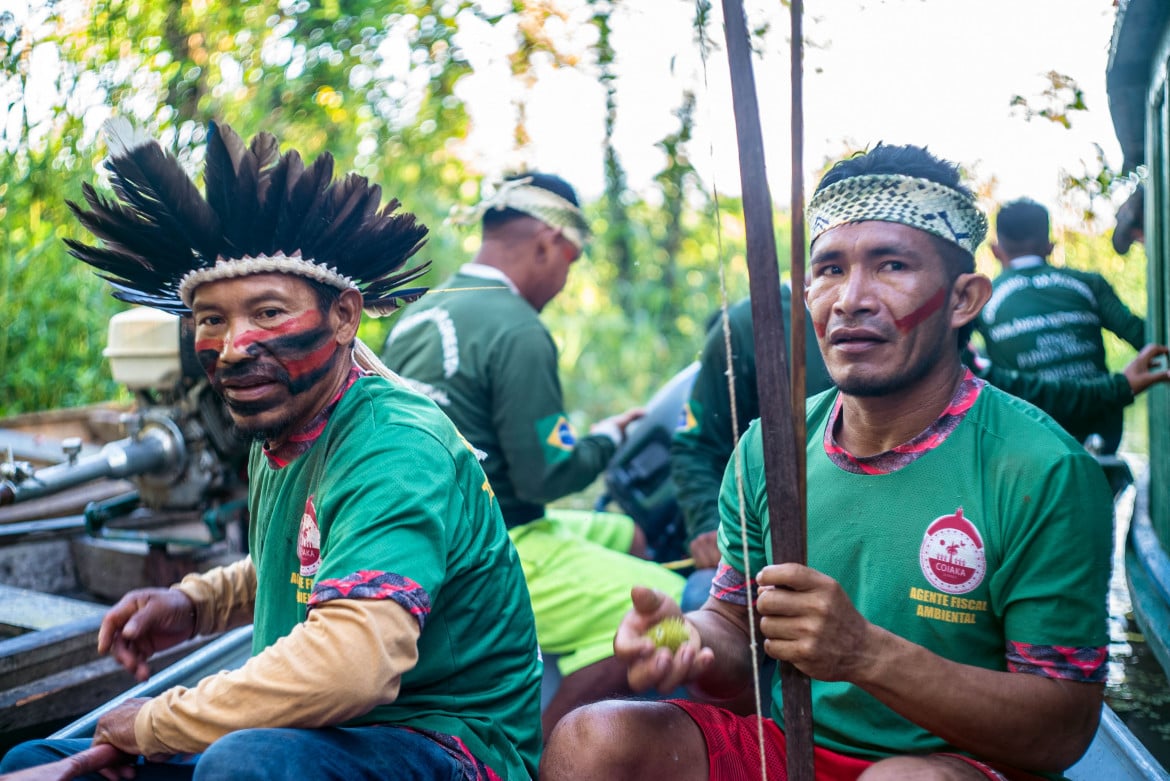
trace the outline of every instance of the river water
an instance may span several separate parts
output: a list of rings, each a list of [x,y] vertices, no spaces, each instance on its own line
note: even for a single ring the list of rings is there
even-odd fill
[[[1110,656],[1106,698],[1109,704],[1134,734],[1164,766],[1170,769],[1170,683],[1145,641],[1140,628],[1133,618],[1130,598],[1124,575],[1124,548],[1137,490],[1131,485],[1117,501],[1113,574],[1110,590]],[[1145,467],[1145,460],[1128,459],[1140,485]]]

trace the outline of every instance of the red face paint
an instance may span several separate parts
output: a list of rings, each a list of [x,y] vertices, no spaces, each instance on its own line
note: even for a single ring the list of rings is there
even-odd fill
[[[902,334],[908,333],[932,315],[941,309],[947,299],[948,291],[945,286],[940,288],[937,292],[921,306],[903,317],[895,320],[895,325]]]
[[[273,328],[252,328],[236,336],[231,343],[235,351],[249,357],[224,365],[220,360],[226,341],[215,337],[196,340],[196,355],[215,388],[220,389],[224,380],[263,376],[286,386],[290,394],[297,395],[314,386],[336,362],[339,349],[319,310],[311,310],[290,319]]]
[[[301,358],[288,357],[281,360],[291,378],[295,380],[318,369],[329,362],[336,350],[335,342],[327,341],[318,348]]]
[[[197,353],[208,352],[213,352],[218,355],[222,350],[224,344],[224,340],[219,338],[205,338],[194,341],[194,348]]]
[[[229,368],[221,369],[224,375],[236,372],[259,371],[279,371],[292,394],[299,394],[316,384],[335,361],[340,347],[331,339],[332,333],[318,318],[315,322],[304,323],[309,326],[298,330],[286,329],[283,334],[272,338],[252,340],[245,352],[255,359],[252,369],[247,363],[238,363]]]
[[[319,330],[322,323],[322,313],[317,310],[311,310],[295,317],[271,329],[251,329],[237,336],[232,342],[233,347],[238,351],[257,357],[263,352],[273,353],[287,347],[283,342],[297,342],[300,336],[315,329]],[[214,380],[218,360],[225,346],[225,340],[217,337],[210,337],[196,340],[194,346],[196,354],[207,375]],[[289,369],[292,373],[298,375],[325,362],[328,356],[320,356],[315,360],[311,360],[309,365],[303,365],[295,369]],[[292,339],[280,339],[291,335]],[[320,336],[314,335],[314,341]]]
[[[209,380],[213,381],[219,357],[222,353],[225,340],[218,338],[197,339],[194,344],[197,359],[204,370]]]
[[[254,329],[240,333],[232,343],[237,350],[246,351],[252,344],[270,341],[277,337],[300,333],[316,328],[321,325],[322,317],[318,310],[314,309],[289,319],[274,328],[260,329]]]

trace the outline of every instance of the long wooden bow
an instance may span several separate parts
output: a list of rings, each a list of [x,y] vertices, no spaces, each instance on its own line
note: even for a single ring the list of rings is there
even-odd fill
[[[802,169],[801,56],[801,0],[791,0],[793,192],[792,215],[792,316],[793,348],[790,362],[780,304],[780,283],[772,217],[772,205],[766,177],[763,143],[745,14],[741,0],[722,0],[738,144],[760,412],[773,562],[807,563],[805,504],[805,445],[803,309],[799,302],[803,289],[804,246]],[[781,661],[780,670],[787,749],[787,768],[790,781],[814,780],[810,679],[792,665]]]

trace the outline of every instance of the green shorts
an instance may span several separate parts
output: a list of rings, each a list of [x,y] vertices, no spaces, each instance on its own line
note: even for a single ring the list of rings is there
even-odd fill
[[[549,508],[545,518],[508,530],[521,561],[533,608],[539,645],[544,652],[557,655],[557,667],[563,676],[613,655],[613,638],[623,616],[631,609],[630,590],[636,584],[658,589],[679,601],[686,579],[657,564],[627,554],[634,532],[634,523],[628,516],[612,513]]]

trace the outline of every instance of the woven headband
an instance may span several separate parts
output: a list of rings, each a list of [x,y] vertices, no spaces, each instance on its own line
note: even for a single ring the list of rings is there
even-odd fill
[[[591,231],[579,207],[566,199],[549,190],[531,184],[531,176],[502,182],[490,197],[486,198],[470,210],[461,210],[453,213],[453,220],[461,224],[471,224],[479,222],[488,211],[512,209],[533,217],[560,231],[579,251],[583,250]]]
[[[805,213],[811,242],[830,229],[841,225],[871,220],[894,222],[925,231],[952,243],[973,254],[987,234],[987,219],[971,198],[956,190],[926,179],[894,174],[856,176],[838,181],[816,192]]]

